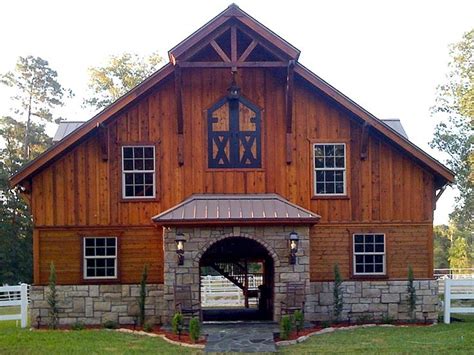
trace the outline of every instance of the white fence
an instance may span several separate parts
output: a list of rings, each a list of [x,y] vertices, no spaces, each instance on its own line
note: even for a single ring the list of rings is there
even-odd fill
[[[244,307],[244,298],[243,291],[223,276],[215,276],[207,275],[201,277],[201,301],[202,307],[207,307],[211,308],[216,307]],[[259,285],[261,285],[263,281],[263,277],[260,275],[248,275],[249,289],[252,290],[257,290]],[[257,305],[257,298],[249,298],[249,305]]]
[[[444,280],[449,279],[457,280],[461,279],[474,279],[474,268],[463,268],[461,269],[434,269],[434,276],[438,281],[439,291],[440,295],[444,293]]]
[[[474,313],[474,307],[459,306],[453,307],[451,303],[452,300],[463,301],[470,300],[474,300],[474,279],[460,279],[456,280],[450,279],[445,279],[444,281],[445,285],[444,286],[445,290],[444,295],[444,323],[449,324],[450,322],[450,317],[451,313]]]
[[[0,315],[0,321],[5,320],[21,320],[21,327],[24,328],[27,326],[28,304],[28,284],[22,284],[17,286],[6,286],[0,287],[0,307],[15,306],[17,307],[20,306],[20,314]]]

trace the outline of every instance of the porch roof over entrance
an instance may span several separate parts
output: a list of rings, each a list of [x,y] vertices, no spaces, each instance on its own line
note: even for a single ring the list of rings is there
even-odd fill
[[[292,203],[277,194],[201,194],[199,195],[193,195],[179,204],[168,210],[163,212],[152,218],[155,223],[166,226],[179,225],[189,225],[234,224],[277,224],[281,225],[286,224],[292,225],[299,224],[311,225],[317,223],[321,216]]]

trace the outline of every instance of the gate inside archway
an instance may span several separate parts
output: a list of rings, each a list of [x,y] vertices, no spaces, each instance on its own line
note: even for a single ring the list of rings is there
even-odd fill
[[[205,251],[200,260],[200,289],[202,316],[204,321],[266,320],[273,320],[274,261],[266,248],[255,240],[243,237],[229,237],[216,242]]]
[[[309,234],[310,226],[318,222],[319,216],[294,204],[275,194],[239,195],[227,195],[194,195],[172,208],[154,217],[152,220],[163,227],[164,265],[164,286],[162,322],[169,323],[174,313],[180,310],[184,305],[205,320],[264,319],[279,321],[284,304],[290,300],[288,290],[295,290],[305,300],[300,303],[308,312],[310,255]],[[203,294],[206,277],[220,279],[237,298],[225,304],[227,295],[221,295],[220,302],[213,303],[206,299],[207,294]],[[289,237],[294,234],[300,236],[296,255],[291,259]]]

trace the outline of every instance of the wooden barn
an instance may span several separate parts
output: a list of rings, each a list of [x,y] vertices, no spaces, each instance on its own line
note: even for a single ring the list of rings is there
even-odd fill
[[[418,298],[416,318],[433,320],[437,318],[437,287],[433,277],[433,213],[437,199],[446,185],[454,181],[452,172],[409,141],[398,120],[379,120],[298,62],[300,51],[233,4],[168,52],[170,61],[150,77],[87,122],[61,124],[53,146],[11,178],[11,185],[21,187],[34,215],[34,285],[32,289],[32,317],[46,322],[49,309],[45,301],[51,262],[56,266],[61,324],[80,322],[99,325],[109,319],[124,324],[135,322],[139,285],[145,264],[148,268],[146,314],[157,322],[168,322],[177,309],[208,319],[258,319],[279,320],[281,315],[302,308],[308,321],[332,318],[334,269],[337,264],[343,279],[343,318],[374,317],[408,318],[407,285],[408,266],[413,268]],[[203,277],[220,276],[243,294],[242,304],[232,309],[208,308],[203,304]]]

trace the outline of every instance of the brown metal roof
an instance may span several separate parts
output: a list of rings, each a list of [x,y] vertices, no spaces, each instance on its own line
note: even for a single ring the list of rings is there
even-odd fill
[[[312,224],[318,223],[320,216],[316,214],[290,202],[279,195],[275,194],[229,194],[215,195],[206,194],[202,195],[193,195],[181,203],[170,209],[159,214],[151,219],[159,225],[179,225],[190,224],[194,225],[203,224],[221,224],[225,223],[242,224]]]

